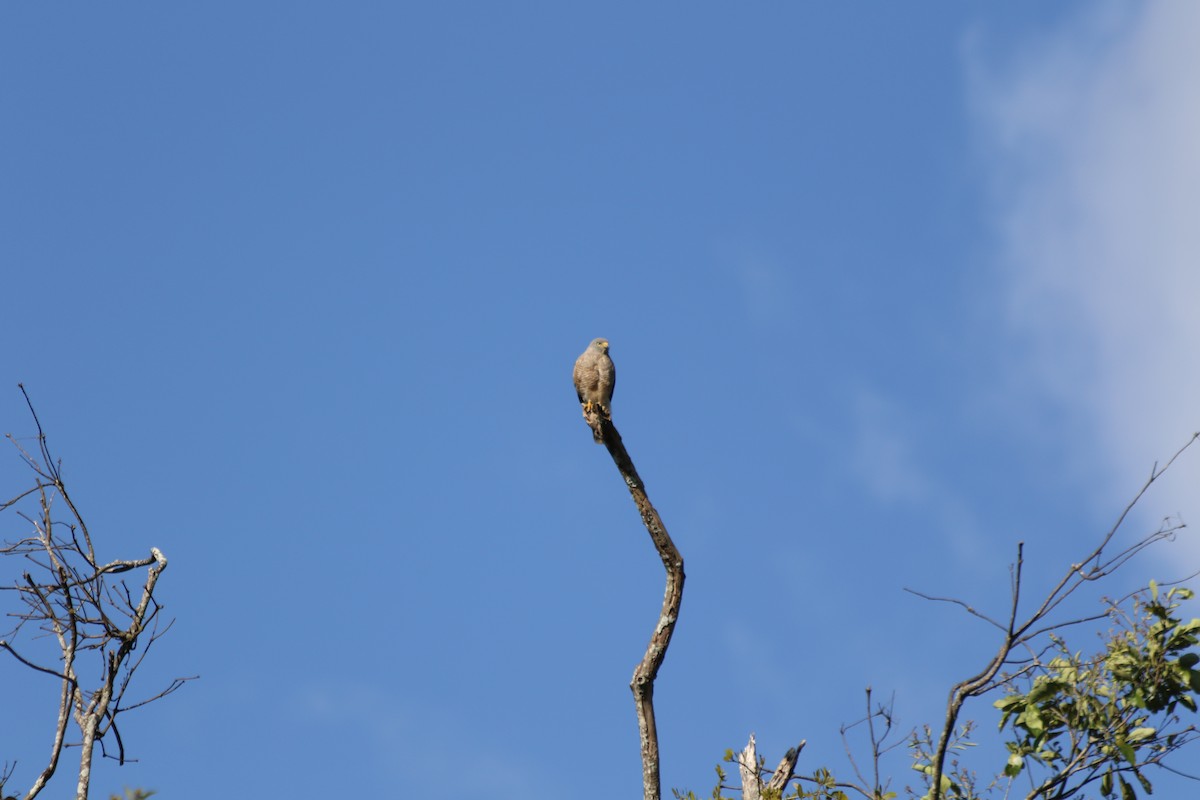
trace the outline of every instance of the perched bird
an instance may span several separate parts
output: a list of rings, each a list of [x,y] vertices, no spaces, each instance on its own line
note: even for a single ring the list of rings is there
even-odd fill
[[[603,338],[595,338],[576,361],[574,367],[573,378],[578,397],[583,409],[583,416],[593,430],[595,443],[604,443],[600,419],[611,421],[611,404],[615,383],[615,367],[608,353],[610,344]]]

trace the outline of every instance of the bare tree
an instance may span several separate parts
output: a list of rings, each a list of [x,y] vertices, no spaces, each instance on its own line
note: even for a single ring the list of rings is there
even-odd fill
[[[0,649],[27,668],[59,680],[61,686],[56,720],[50,736],[50,753],[45,767],[34,777],[23,798],[33,800],[54,776],[65,747],[78,746],[80,754],[76,799],[87,799],[96,744],[101,754],[123,763],[127,760],[118,722],[122,714],[172,693],[191,678],[177,678],[156,694],[136,701],[125,700],[133,676],[159,637],[171,627],[170,621],[160,628],[160,605],[154,593],[168,562],[165,554],[152,546],[148,556],[136,559],[102,561],[97,555],[90,531],[66,488],[59,462],[52,457],[43,429],[23,384],[21,390],[37,428],[36,447],[28,448],[11,434],[6,435],[34,476],[33,486],[0,505],[0,511],[10,509],[31,526],[26,536],[0,546],[0,554],[25,561],[20,577],[10,586],[0,586],[18,597],[23,610],[7,614],[16,623],[0,641]],[[56,645],[52,656],[39,657],[16,642],[27,629],[49,636]],[[145,576],[139,591],[133,591],[120,575],[144,568]],[[15,764],[7,764],[0,776],[0,795],[14,773]],[[78,741],[68,741],[72,720],[79,733]],[[100,676],[95,684],[84,683],[94,675]]]
[[[666,655],[679,614],[685,577],[683,559],[646,494],[645,487],[637,472],[620,436],[603,406],[585,409],[584,418],[596,434],[596,440],[604,443],[627,486],[666,571],[666,583],[662,607],[643,658],[635,668],[630,686],[634,696],[641,748],[644,800],[660,800],[661,790],[658,738],[653,702],[654,682]]]

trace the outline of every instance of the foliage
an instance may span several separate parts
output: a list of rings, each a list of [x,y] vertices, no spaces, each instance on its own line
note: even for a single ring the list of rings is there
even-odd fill
[[[942,770],[938,776],[941,797],[947,800],[975,800],[979,795],[977,774],[964,764],[961,758],[969,749],[977,746],[970,740],[976,725],[969,720],[954,730],[947,749],[949,754],[947,769]],[[927,725],[909,735],[909,747],[914,759],[912,769],[923,775],[926,785],[930,785],[936,772],[934,766],[937,749],[937,740],[932,729]]]
[[[1196,738],[1194,725],[1183,726],[1179,711],[1196,712],[1196,694],[1200,692],[1200,656],[1193,649],[1200,640],[1200,618],[1185,623],[1176,615],[1180,602],[1192,598],[1191,590],[1175,587],[1160,597],[1157,585],[1151,582],[1148,597],[1134,596],[1132,614],[1114,605],[1108,614],[1115,624],[1103,651],[1088,658],[1070,650],[1062,639],[1053,635],[1049,661],[1036,656],[1019,676],[1023,685],[1008,684],[1008,694],[994,704],[1001,712],[1000,729],[1008,728],[1014,738],[1006,743],[1010,755],[1003,773],[1010,778],[1033,772],[1031,797],[1069,797],[1096,780],[1103,796],[1114,797],[1118,788],[1124,800],[1137,796],[1126,776],[1132,776],[1148,794],[1153,790],[1144,768],[1155,765]]]
[[[985,787],[965,762],[975,725],[969,721],[955,728],[945,749],[947,762],[935,769],[941,736],[928,726],[910,734],[906,744],[913,757],[913,769],[923,776],[924,790],[909,788],[909,794],[931,800],[933,776],[938,775],[938,797],[948,800],[978,800],[995,795],[1013,797],[1018,778],[1028,782],[1024,796],[1029,800],[1064,800],[1095,784],[1103,797],[1135,800],[1138,786],[1148,794],[1153,790],[1146,768],[1164,765],[1164,759],[1195,741],[1200,732],[1182,716],[1196,711],[1200,692],[1200,618],[1185,622],[1179,614],[1180,603],[1192,599],[1192,591],[1178,586],[1162,593],[1153,581],[1146,592],[1133,595],[1123,604],[1109,603],[1105,616],[1110,622],[1101,651],[1089,657],[1070,650],[1061,636],[1051,633],[1043,652],[1028,651],[1023,660],[1008,659],[1012,671],[1000,675],[990,688],[1005,694],[992,705],[1000,711],[999,729],[1007,755],[1004,763],[993,763],[994,777]],[[887,726],[881,738],[872,726],[870,741],[876,776],[868,781],[850,756],[857,781],[841,782],[825,767],[794,778],[781,798],[762,792],[763,800],[893,800],[897,795],[878,780],[878,767],[891,721],[891,707],[870,708],[868,692],[868,716],[859,722],[883,721]],[[739,788],[726,784],[726,773],[718,765],[713,800],[734,800],[722,792]],[[677,800],[698,800],[693,793],[675,790]],[[736,753],[726,751],[725,762],[736,763]],[[766,772],[759,758],[759,774]]]

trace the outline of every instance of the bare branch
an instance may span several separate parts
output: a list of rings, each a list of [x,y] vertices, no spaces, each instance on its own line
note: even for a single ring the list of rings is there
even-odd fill
[[[76,797],[80,800],[87,798],[95,744],[106,757],[105,736],[110,734],[119,762],[129,761],[118,724],[119,715],[171,694],[192,678],[177,678],[159,693],[132,705],[121,705],[132,678],[158,637],[172,626],[169,622],[160,633],[157,616],[162,608],[154,596],[157,583],[168,562],[162,551],[151,547],[149,557],[98,562],[89,531],[63,480],[61,466],[53,457],[40,421],[22,385],[21,389],[37,429],[37,453],[31,453],[11,435],[7,436],[36,477],[34,486],[0,506],[0,510],[11,508],[33,528],[30,535],[0,549],[0,555],[24,558],[34,569],[24,571],[21,582],[5,588],[16,592],[26,610],[10,616],[16,620],[12,635],[16,637],[27,623],[54,637],[59,649],[54,669],[18,652],[8,639],[0,640],[0,649],[25,667],[59,678],[62,688],[50,759],[25,794],[26,800],[36,798],[55,773],[65,744],[66,730],[72,719],[80,731],[80,759]],[[120,576],[138,569],[146,569],[145,581],[136,595]],[[76,659],[86,659],[86,674],[98,676],[98,685],[86,686],[80,683]]]
[[[761,800],[762,794],[762,784],[759,773],[759,759],[756,748],[755,736],[751,732],[747,746],[737,755],[737,763],[742,786],[742,800]]]
[[[955,598],[935,596],[926,594],[917,590],[905,587],[904,591],[926,600],[934,602],[939,602],[952,604],[960,606],[968,613],[988,623],[1002,631],[1006,630],[1005,626],[961,600]]]
[[[8,652],[22,664],[36,671],[42,672],[60,679],[67,680],[67,676],[53,670],[31,662],[22,656],[5,640],[0,640],[0,649],[4,649]]]
[[[644,656],[635,669],[630,686],[634,695],[639,727],[643,774],[644,800],[660,800],[661,790],[658,739],[653,704],[654,682],[666,655],[679,614],[685,577],[683,559],[650,501],[640,478],[617,430],[610,420],[602,415],[594,421],[606,447],[623,478],[666,571],[666,583],[662,607]]]
[[[802,740],[796,747],[789,749],[781,760],[765,787],[765,792],[772,794],[777,792],[781,795],[795,775],[795,769],[800,753],[806,745],[806,740]]]
[[[1093,550],[1084,558],[1070,569],[1049,593],[1039,608],[1014,632],[1019,637],[1035,625],[1084,582],[1092,581],[1109,574],[1147,546],[1168,536],[1176,529],[1165,532],[1163,528],[1127,548],[1107,562],[1101,563],[1100,559],[1104,551],[1133,509],[1149,489],[1200,436],[1198,431],[1168,461],[1160,470],[1156,463],[1149,477],[1134,497],[1124,508],[1113,525]],[[1098,565],[1085,572],[1083,566],[1094,561]]]

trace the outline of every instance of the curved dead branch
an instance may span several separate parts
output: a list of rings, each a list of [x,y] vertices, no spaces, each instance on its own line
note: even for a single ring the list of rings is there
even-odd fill
[[[645,800],[660,800],[661,792],[659,750],[653,703],[654,682],[665,657],[679,615],[685,578],[683,558],[671,539],[660,517],[647,496],[644,484],[638,474],[618,432],[609,419],[599,418],[595,423],[601,428],[603,441],[623,478],[666,571],[666,583],[662,608],[643,658],[635,668],[630,686],[634,696],[640,734],[644,795]]]

